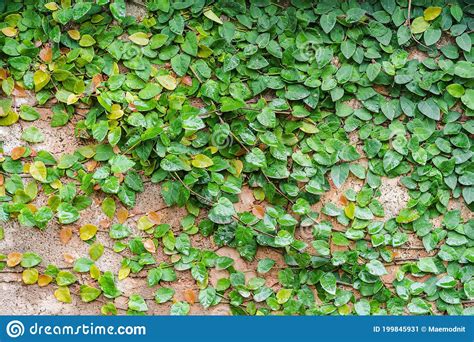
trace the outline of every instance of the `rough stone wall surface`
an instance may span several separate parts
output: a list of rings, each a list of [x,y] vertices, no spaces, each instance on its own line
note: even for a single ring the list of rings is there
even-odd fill
[[[110,270],[116,274],[120,268],[121,256],[112,251],[112,242],[106,230],[111,223],[102,212],[99,198],[87,209],[81,213],[81,219],[72,226],[73,234],[71,240],[66,244],[61,243],[59,232],[61,228],[58,224],[51,224],[43,231],[21,226],[16,222],[9,222],[4,225],[5,237],[0,243],[0,253],[32,251],[42,256],[44,266],[50,263],[62,268],[71,268],[74,259],[88,255],[89,245],[79,238],[78,230],[81,225],[89,223],[102,227],[97,234],[98,240],[106,247],[103,255],[96,264],[102,270]],[[24,286],[21,280],[21,274],[15,270],[0,272],[0,315],[13,314],[21,315],[28,314],[77,314],[84,315],[99,314],[103,302],[84,303],[75,295],[71,304],[60,303],[54,297],[52,287]],[[47,150],[57,157],[65,153],[72,153],[82,142],[74,136],[74,121],[63,127],[50,128],[51,109],[37,107],[42,119],[32,122],[22,122],[9,127],[0,127],[0,139],[7,154],[16,146],[25,145],[20,137],[23,130],[32,125],[40,129],[45,137],[45,141],[32,147],[36,150]],[[259,259],[270,257],[276,261],[276,267],[265,275],[266,285],[273,288],[278,287],[277,275],[279,267],[285,266],[281,252],[267,248],[259,248],[255,261],[251,262],[244,261],[235,250],[227,247],[219,248],[209,239],[197,234],[192,236],[192,246],[214,250],[218,255],[235,258],[235,268],[245,273],[248,279],[256,276],[255,270]],[[148,299],[149,314],[168,315],[171,303],[156,304],[153,299],[155,290],[146,285],[146,274],[140,273],[119,282],[119,286],[125,296],[114,300],[120,313],[124,313],[128,296],[137,293]],[[407,191],[399,182],[398,178],[390,179],[384,178],[380,189],[381,193],[379,199],[385,209],[386,219],[396,216],[399,210],[405,207],[409,197]],[[137,197],[137,205],[132,211],[127,223],[131,228],[135,227],[134,222],[143,214],[154,211],[165,206],[159,194],[159,185],[146,183],[144,192]],[[359,191],[364,182],[351,176],[340,189],[333,188],[321,197],[321,201],[312,208],[319,212],[324,205],[329,202],[340,204],[342,194],[349,189]],[[196,298],[199,290],[189,271],[178,272],[178,280],[170,284],[176,291],[175,300],[184,300],[191,292]],[[186,210],[177,208],[170,208],[160,211],[163,215],[162,221],[170,224],[176,232],[180,229],[180,219],[186,215]],[[256,210],[258,205],[249,188],[244,188],[240,196],[240,202],[235,205],[237,211]],[[205,311],[200,304],[196,303],[191,306],[190,314],[204,314],[223,315],[228,314],[230,308],[224,303]],[[129,4],[128,12],[137,17],[143,17],[146,13],[141,1]],[[398,252],[404,257],[418,258],[427,255],[422,249],[403,249]],[[450,209],[461,209],[463,217],[468,218],[473,214],[459,201],[450,201]],[[399,266],[395,265],[388,268],[389,274],[383,277],[384,283],[392,283]],[[227,271],[211,270],[210,283],[215,285],[218,279],[227,275]],[[296,232],[298,237],[309,242],[312,238],[310,229],[303,229]],[[421,242],[416,236],[410,235],[409,246],[422,246]],[[317,221],[330,220],[336,229],[341,227],[334,219],[321,215]],[[355,134],[348,136],[361,154],[362,152]],[[34,98],[20,99],[16,106],[24,102],[34,106]],[[157,260],[164,260],[164,256],[158,253]],[[334,250],[342,247],[330,246]],[[363,158],[360,163],[367,163]],[[141,234],[137,230],[133,234]],[[440,225],[440,221],[433,224]]]

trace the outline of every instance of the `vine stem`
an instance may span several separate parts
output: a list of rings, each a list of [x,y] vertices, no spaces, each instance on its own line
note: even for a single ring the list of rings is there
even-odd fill
[[[205,200],[205,201],[211,203],[205,205],[212,206],[216,204],[215,202],[204,197],[193,190],[186,184],[184,183],[176,172],[174,172],[175,176],[177,177],[179,182],[191,193],[196,196]],[[272,238],[276,238],[278,236],[267,232],[262,231],[254,227],[248,225],[241,220],[238,216],[234,215],[231,217],[243,225],[260,234],[265,235]],[[290,245],[289,247],[290,247],[294,249],[299,252],[297,248]]]
[[[269,178],[269,177],[262,172],[263,175],[269,184],[271,184],[279,194],[289,201],[292,204],[294,204],[294,202],[276,186]],[[230,133],[235,140],[245,149],[247,153],[250,153],[251,152],[240,140],[231,130]],[[219,114],[218,117],[219,119],[222,124],[226,123]]]
[[[431,48],[420,42],[414,35],[411,28],[411,10],[412,0],[408,0],[408,6],[407,21],[408,27],[410,31],[411,38],[418,44],[424,47],[429,50],[431,49]]]

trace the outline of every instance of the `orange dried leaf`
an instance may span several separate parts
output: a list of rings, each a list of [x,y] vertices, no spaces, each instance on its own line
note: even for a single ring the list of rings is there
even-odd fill
[[[103,82],[103,78],[101,74],[99,74],[95,75],[92,79],[92,82],[95,88]]]
[[[27,97],[27,93],[25,89],[20,86],[20,85],[16,83],[12,92],[12,95],[16,97],[25,98]]]
[[[181,83],[187,86],[191,86],[192,84],[192,78],[189,76],[188,75],[184,76],[181,80]]]
[[[37,282],[38,286],[42,287],[46,286],[51,283],[52,279],[52,277],[48,275],[40,275]]]
[[[265,208],[263,206],[259,205],[255,205],[252,210],[252,213],[257,217],[261,219],[263,219],[265,212]]]
[[[24,154],[26,151],[26,147],[22,146],[18,146],[18,147],[13,148],[11,153],[11,157],[13,160],[17,160],[21,158]]]
[[[7,257],[7,266],[10,267],[14,267],[21,263],[22,257],[22,253],[16,252],[11,252],[13,253],[9,253]]]
[[[157,225],[161,223],[163,216],[163,214],[156,212],[152,212],[148,214],[149,219],[155,224]]]
[[[196,296],[195,292],[191,289],[188,289],[184,291],[184,297],[185,301],[189,303],[190,304],[194,304],[196,301]]]
[[[52,60],[52,49],[49,45],[44,47],[41,49],[39,55],[42,60],[46,63],[50,63]]]
[[[156,247],[152,239],[146,239],[144,243],[144,246],[147,251],[151,253],[155,253],[156,251]]]
[[[345,206],[349,203],[348,202],[347,198],[343,195],[341,195],[339,200],[342,205]]]
[[[66,263],[72,264],[75,260],[74,256],[68,253],[64,253],[64,255],[63,256]]]
[[[33,203],[28,203],[27,206],[33,213],[37,212],[38,209],[37,209],[36,205],[32,204]]]

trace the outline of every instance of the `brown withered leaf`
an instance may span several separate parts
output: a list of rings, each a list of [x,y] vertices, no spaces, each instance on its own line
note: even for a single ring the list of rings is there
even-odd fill
[[[65,245],[69,242],[72,236],[72,231],[71,227],[63,227],[60,231],[59,235],[61,243]]]
[[[122,207],[123,208],[119,208],[117,212],[117,218],[119,223],[122,224],[128,219],[129,215],[129,213],[127,209]]]
[[[103,228],[107,228],[109,227],[111,223],[110,219],[106,218],[108,219],[104,219],[100,221],[99,222],[99,226]]]
[[[87,171],[90,172],[91,172],[97,167],[98,163],[98,162],[94,160],[90,160],[88,161],[84,164],[86,168]]]
[[[39,55],[41,59],[42,60],[46,63],[50,63],[52,60],[52,49],[50,45],[48,44],[41,49]]]

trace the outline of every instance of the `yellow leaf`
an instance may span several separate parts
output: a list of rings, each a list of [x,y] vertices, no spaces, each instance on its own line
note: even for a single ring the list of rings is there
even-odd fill
[[[38,193],[38,187],[36,182],[35,181],[31,181],[27,183],[24,189],[25,193],[26,194],[32,199],[36,198],[36,197]]]
[[[53,189],[58,189],[62,187],[62,182],[58,179],[55,180],[49,184]]]
[[[203,154],[197,154],[192,161],[192,165],[197,168],[206,168],[213,165],[213,163],[212,159],[207,156]]]
[[[424,32],[429,28],[430,24],[422,17],[416,17],[411,24],[411,30],[413,34],[418,34]]]
[[[92,279],[98,279],[100,276],[100,271],[98,267],[95,264],[91,266],[90,271],[91,272],[89,272]]]
[[[173,90],[176,88],[177,84],[177,80],[173,77],[170,75],[161,75],[156,77],[158,78],[157,79],[160,84],[165,88],[169,90]]]
[[[198,56],[198,57],[203,58],[207,58],[212,55],[213,51],[213,50],[208,47],[204,45],[199,45]]]
[[[82,36],[79,42],[79,45],[82,47],[89,47],[95,44],[96,42],[96,41],[91,35],[87,34],[86,34]]]
[[[16,111],[10,110],[9,109],[6,116],[0,117],[0,126],[10,126],[17,122],[19,119],[19,115]]]
[[[67,97],[66,104],[69,105],[73,104],[77,102],[79,98],[79,96],[75,94],[71,94]]]
[[[355,215],[355,206],[353,202],[350,202],[344,209],[344,211],[346,215],[349,219],[354,219]]]
[[[79,31],[77,30],[68,30],[67,32],[71,39],[75,40],[79,40],[81,36]]]
[[[154,225],[154,224],[150,219],[148,216],[143,216],[138,220],[137,224],[137,228],[140,230],[147,230],[153,227]]]
[[[98,23],[104,19],[104,17],[103,16],[99,14],[96,14],[92,16],[91,21],[93,23]]]
[[[265,193],[262,188],[257,188],[253,190],[253,194],[256,200],[261,201],[263,201],[265,198]]]
[[[53,2],[48,2],[50,3],[46,3],[44,6],[48,9],[52,11],[55,11],[59,9],[59,7],[57,3]]]
[[[111,107],[111,109],[110,114],[106,117],[109,119],[115,120],[118,119],[124,115],[124,113],[119,104],[113,104]]]
[[[236,160],[232,160],[231,162],[233,165],[235,169],[235,171],[234,175],[237,177],[239,177],[243,169],[243,164],[241,160],[235,159]]]
[[[39,91],[49,83],[50,79],[50,75],[47,73],[41,70],[37,70],[34,74],[33,76],[33,80],[35,87],[35,91],[37,92]]]
[[[6,28],[2,28],[1,30],[4,35],[9,37],[13,37],[17,35],[18,31],[16,28],[12,27],[4,27]]]
[[[118,274],[118,278],[119,280],[123,280],[123,279],[127,278],[130,273],[131,270],[130,267],[124,266],[122,266],[119,271]]]
[[[34,268],[30,268],[32,269],[25,269],[22,274],[22,278],[23,282],[27,285],[31,285],[36,283],[38,280],[38,275],[39,277],[38,270]]]
[[[61,285],[54,293],[54,295],[57,300],[61,302],[67,303],[71,303],[72,301],[71,295],[68,287],[62,286]]]
[[[208,10],[203,13],[208,19],[209,19],[219,24],[223,24],[222,20],[211,10]]]
[[[429,7],[424,10],[424,19],[427,21],[431,21],[435,19],[441,14],[442,10],[442,8],[440,7]]]
[[[149,40],[147,34],[143,32],[137,32],[129,36],[129,39],[133,42],[138,45],[145,46],[149,43]]]
[[[45,164],[41,161],[35,161],[34,163],[30,165],[30,173],[33,178],[43,183],[47,182],[46,181],[47,175],[47,170]]]
[[[87,225],[82,226],[79,231],[81,240],[85,241],[89,240],[95,236],[97,232],[98,228],[94,225],[90,224],[85,224]]]

